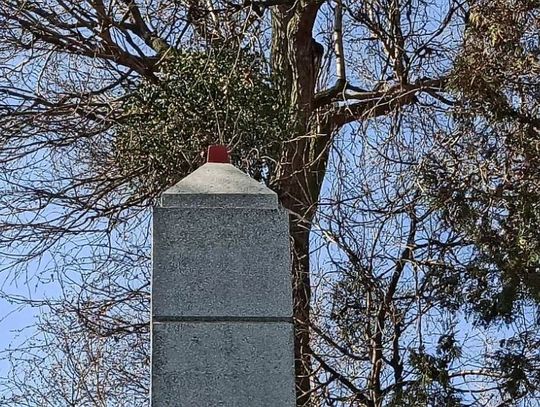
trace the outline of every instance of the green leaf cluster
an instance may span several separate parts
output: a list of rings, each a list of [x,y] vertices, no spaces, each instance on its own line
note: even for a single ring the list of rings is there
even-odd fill
[[[461,233],[471,245],[473,253],[468,261],[467,269],[469,285],[467,290],[468,300],[487,324],[501,317],[508,322],[512,321],[516,304],[525,301],[540,302],[540,169],[540,43],[537,35],[540,18],[540,2],[524,0],[477,1],[470,12],[465,44],[456,62],[451,82],[457,101],[450,118],[453,128],[452,133],[436,135],[435,147],[420,170],[421,182],[433,205],[438,208],[448,227]]]
[[[260,180],[270,171],[273,160],[279,151],[282,139],[287,133],[287,116],[277,92],[273,87],[262,59],[256,55],[240,50],[224,49],[207,51],[171,52],[161,61],[157,82],[143,81],[130,91],[123,104],[123,117],[115,128],[114,156],[121,173],[130,178],[137,193],[153,195],[176,182],[203,162],[205,149],[212,144],[226,144],[232,152],[233,162]]]
[[[492,360],[494,365],[504,373],[502,380],[504,390],[508,399],[512,400],[516,400],[524,396],[528,393],[537,391],[540,385],[540,370],[538,369],[539,359],[537,352],[540,343],[536,337],[535,332],[531,331],[526,331],[517,336],[512,337],[508,339],[500,341],[500,349],[494,353]]]
[[[396,393],[396,398],[389,404],[393,407],[418,406],[433,407],[438,406],[459,407],[463,407],[462,399],[459,393],[452,387],[449,373],[452,363],[461,356],[461,350],[453,333],[440,335],[434,354],[429,353],[422,347],[417,350],[411,350],[409,361],[415,375],[416,379],[409,384],[406,392]]]

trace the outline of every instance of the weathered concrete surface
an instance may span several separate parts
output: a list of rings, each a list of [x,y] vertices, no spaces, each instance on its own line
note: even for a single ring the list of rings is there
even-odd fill
[[[230,164],[207,163],[164,192],[161,197],[160,207],[175,207],[179,208],[194,207],[202,208],[206,207],[237,208],[241,207],[262,208],[278,208],[278,195]]]
[[[198,316],[265,316],[292,317],[292,300],[289,264],[289,241],[286,213],[277,209],[196,209],[156,208],[154,212],[154,233],[153,256],[154,261],[153,288],[155,294],[153,300],[153,314],[158,317],[175,315]]]
[[[228,322],[226,323],[167,323],[154,325],[153,377],[158,379],[153,381],[152,391],[153,397],[153,407],[287,407],[295,405],[293,359],[293,325],[288,323],[266,323]]]
[[[158,207],[154,208],[153,233],[152,319],[152,407],[295,407],[291,277],[287,212],[279,207],[276,194],[229,164],[206,164],[163,194]]]

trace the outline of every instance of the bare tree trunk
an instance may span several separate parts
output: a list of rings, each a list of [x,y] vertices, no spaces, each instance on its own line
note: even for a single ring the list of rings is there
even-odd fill
[[[293,294],[295,333],[295,366],[297,401],[297,407],[306,407],[311,406],[311,391],[312,367],[310,349],[310,310],[311,292],[310,269],[310,243],[309,239],[312,222],[315,214],[324,176],[328,155],[328,150],[331,132],[329,125],[319,126],[307,136],[303,135],[288,151],[287,158],[280,166],[277,189],[282,203],[290,212],[290,231],[292,254],[292,264]]]
[[[282,163],[280,170],[278,189],[282,204],[289,210],[292,257],[293,302],[294,306],[293,310],[295,327],[295,368],[297,399],[297,406],[308,406],[310,401],[311,359],[309,352],[309,344],[310,340],[309,327],[310,301],[311,297],[309,251],[309,235],[314,211],[309,209],[310,204],[305,193],[306,182],[305,171],[301,163],[303,162],[301,148],[306,149],[306,142],[295,142],[291,149],[291,161]]]
[[[279,88],[286,105],[290,107],[291,119],[291,134],[286,136],[290,141],[284,145],[285,150],[277,172],[276,187],[282,203],[290,212],[290,229],[292,253],[292,267],[295,332],[295,366],[297,401],[297,406],[309,406],[311,393],[311,359],[309,349],[309,321],[311,293],[309,259],[309,234],[323,177],[319,180],[311,174],[321,157],[314,157],[313,147],[317,142],[318,136],[311,125],[317,68],[314,63],[312,29],[317,7],[300,2],[294,9],[289,6],[278,6],[273,12],[273,28],[272,59],[275,81]]]
[[[312,371],[311,367],[310,344],[310,305],[311,295],[310,272],[310,245],[309,238],[311,225],[316,208],[316,200],[308,203],[305,193],[309,183],[301,167],[301,176],[291,176],[298,182],[280,185],[280,195],[282,203],[290,212],[290,230],[292,257],[293,298],[294,310],[295,332],[295,368],[297,392],[297,406],[310,406],[311,379]],[[317,188],[317,198],[322,182],[322,176],[320,183],[318,179],[313,185]]]

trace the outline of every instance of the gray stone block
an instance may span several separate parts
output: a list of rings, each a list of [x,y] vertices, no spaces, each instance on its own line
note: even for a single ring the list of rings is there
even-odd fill
[[[293,326],[289,323],[228,322],[224,323],[167,323],[153,323],[152,407],[293,407],[295,403],[294,385]]]
[[[152,299],[152,407],[295,407],[291,277],[287,211],[279,208],[276,194],[229,164],[206,164],[162,194],[159,207],[154,208]]]
[[[249,207],[254,208],[278,208],[277,194],[230,164],[207,163],[164,192],[161,197],[160,202],[162,207],[180,207],[184,208],[193,207],[206,208],[210,207],[233,208]]]
[[[154,208],[154,214],[152,304],[153,316],[159,318],[182,316],[247,316],[292,317],[292,303],[287,213],[283,210],[237,208],[231,209],[209,208],[204,209],[162,208]]]

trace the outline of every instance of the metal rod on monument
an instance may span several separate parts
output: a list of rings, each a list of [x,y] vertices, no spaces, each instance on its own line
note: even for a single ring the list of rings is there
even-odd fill
[[[153,228],[152,325],[152,364],[151,407],[291,407],[295,406],[293,336],[288,219],[286,211],[279,206],[276,194],[231,165],[225,146],[212,146],[208,153],[208,162],[162,194],[159,204],[154,207]]]

